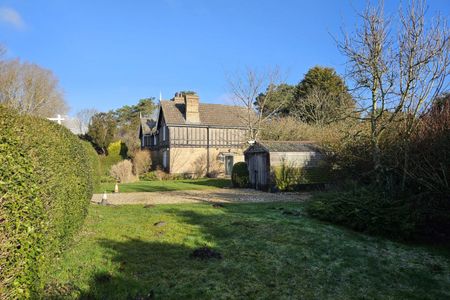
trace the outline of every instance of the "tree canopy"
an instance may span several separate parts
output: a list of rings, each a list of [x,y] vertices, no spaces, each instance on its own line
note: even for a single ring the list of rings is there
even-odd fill
[[[58,113],[62,114],[66,113],[68,108],[59,85],[58,80],[51,70],[45,69],[35,64],[24,62],[17,60],[0,60],[0,103],[12,108],[21,113],[45,117],[51,117]],[[0,47],[0,58],[3,51]]]
[[[96,114],[92,117],[91,122],[89,125],[88,132],[87,134],[94,145],[99,150],[106,155],[108,145],[113,141],[116,131],[116,121],[114,118],[112,113],[106,113],[102,112]]]
[[[265,103],[265,105],[262,113],[267,115],[275,111],[275,115],[288,115],[290,111],[292,103],[294,103],[295,98],[295,86],[284,83],[280,83],[282,84],[267,87],[265,93],[261,93],[257,96],[255,101],[255,105],[258,110],[261,110],[260,103]],[[266,99],[267,95],[270,90],[272,95],[271,99]]]
[[[296,117],[305,122],[310,123],[330,123],[344,117],[350,110],[354,109],[355,104],[342,77],[338,75],[334,69],[327,67],[315,66],[306,73],[304,79],[299,82],[295,89],[294,103],[292,103],[291,111]],[[320,121],[318,117],[320,115]]]
[[[255,100],[255,106],[258,111],[262,110],[263,115],[292,116],[304,122],[318,124],[327,124],[344,117],[355,108],[355,103],[347,88],[344,81],[336,72],[333,68],[316,66],[308,71],[300,82],[296,85],[291,85],[284,83],[268,86],[265,92],[258,95]],[[263,107],[258,103],[264,103]]]
[[[94,115],[91,120],[91,124],[89,125],[88,136],[93,144],[103,153],[106,153],[107,146],[114,140],[120,140],[125,143],[129,151],[128,155],[132,156],[134,152],[138,149],[140,145],[138,135],[138,131],[140,123],[140,116],[150,116],[156,108],[155,99],[153,98],[144,98],[134,105],[127,105],[107,113],[99,113]]]

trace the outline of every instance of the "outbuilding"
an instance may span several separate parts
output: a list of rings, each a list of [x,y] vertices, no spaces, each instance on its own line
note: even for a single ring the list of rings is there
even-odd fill
[[[273,184],[273,172],[275,168],[284,164],[293,167],[305,169],[311,169],[317,167],[323,159],[323,156],[316,145],[311,142],[303,141],[259,141],[251,144],[244,152],[246,162],[248,166],[250,185],[254,188],[262,190],[269,190]]]

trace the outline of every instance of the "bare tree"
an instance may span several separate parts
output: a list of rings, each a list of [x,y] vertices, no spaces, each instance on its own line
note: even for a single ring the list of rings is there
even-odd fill
[[[64,114],[67,110],[67,106],[60,88],[57,79],[51,71],[43,68],[35,64],[26,63],[22,63],[18,60],[13,60],[9,61],[3,61],[0,67],[0,103],[4,104],[17,110],[22,113],[36,115],[46,117],[54,116],[56,114]]]
[[[248,135],[249,139],[254,140],[258,138],[261,127],[264,122],[272,117],[283,105],[283,102],[269,111],[266,107],[266,104],[274,100],[275,90],[277,85],[280,81],[280,73],[278,67],[264,72],[259,72],[254,69],[246,68],[245,72],[237,73],[232,76],[228,76],[228,83],[230,92],[236,105],[242,106],[245,108],[240,116],[240,117],[248,130]],[[258,95],[262,94],[265,93],[265,97],[258,97]]]
[[[391,20],[384,16],[382,1],[375,7],[369,5],[360,16],[362,20],[362,26],[351,35],[344,34],[344,40],[338,43],[338,47],[348,60],[348,76],[353,80],[355,95],[364,114],[363,119],[370,121],[370,137],[374,167],[379,180],[383,168],[380,149],[380,138],[383,132],[394,122],[404,122],[402,128],[404,146],[408,142],[417,122],[417,117],[446,87],[446,79],[449,73],[449,32],[446,22],[438,16],[428,27],[425,22],[425,1],[417,0],[412,0],[406,9],[400,9],[398,20],[401,24],[393,24]],[[402,167],[407,168],[407,152]]]
[[[350,105],[348,100],[345,94],[333,95],[317,87],[313,87],[305,98],[300,98],[296,105],[296,111],[293,115],[300,119],[297,115],[301,115],[303,119],[307,119],[310,123],[320,127],[330,124],[330,123],[345,119],[354,112],[354,108]]]
[[[79,130],[81,134],[85,134],[88,130],[93,116],[99,112],[96,109],[92,108],[85,108],[87,109],[82,109],[77,112],[76,115],[77,121],[78,119]]]

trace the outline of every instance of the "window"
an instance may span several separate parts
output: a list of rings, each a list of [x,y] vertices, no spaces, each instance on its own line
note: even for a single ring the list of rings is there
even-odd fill
[[[165,151],[167,150],[163,151],[163,167],[166,168],[167,168],[167,151]]]
[[[164,125],[163,130],[163,141],[166,141],[166,128]]]

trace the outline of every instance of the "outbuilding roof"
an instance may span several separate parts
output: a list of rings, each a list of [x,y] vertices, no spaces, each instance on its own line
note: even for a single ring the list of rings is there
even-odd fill
[[[246,107],[217,104],[199,103],[199,113],[200,123],[197,125],[225,127],[240,128],[245,128],[244,122],[247,111]],[[171,125],[188,125],[192,123],[186,123],[185,114],[185,103],[177,103],[174,101],[162,101],[161,103],[161,108],[166,124]]]
[[[314,152],[318,151],[318,147],[312,142],[308,141],[257,141],[245,151],[246,153],[263,152]]]

